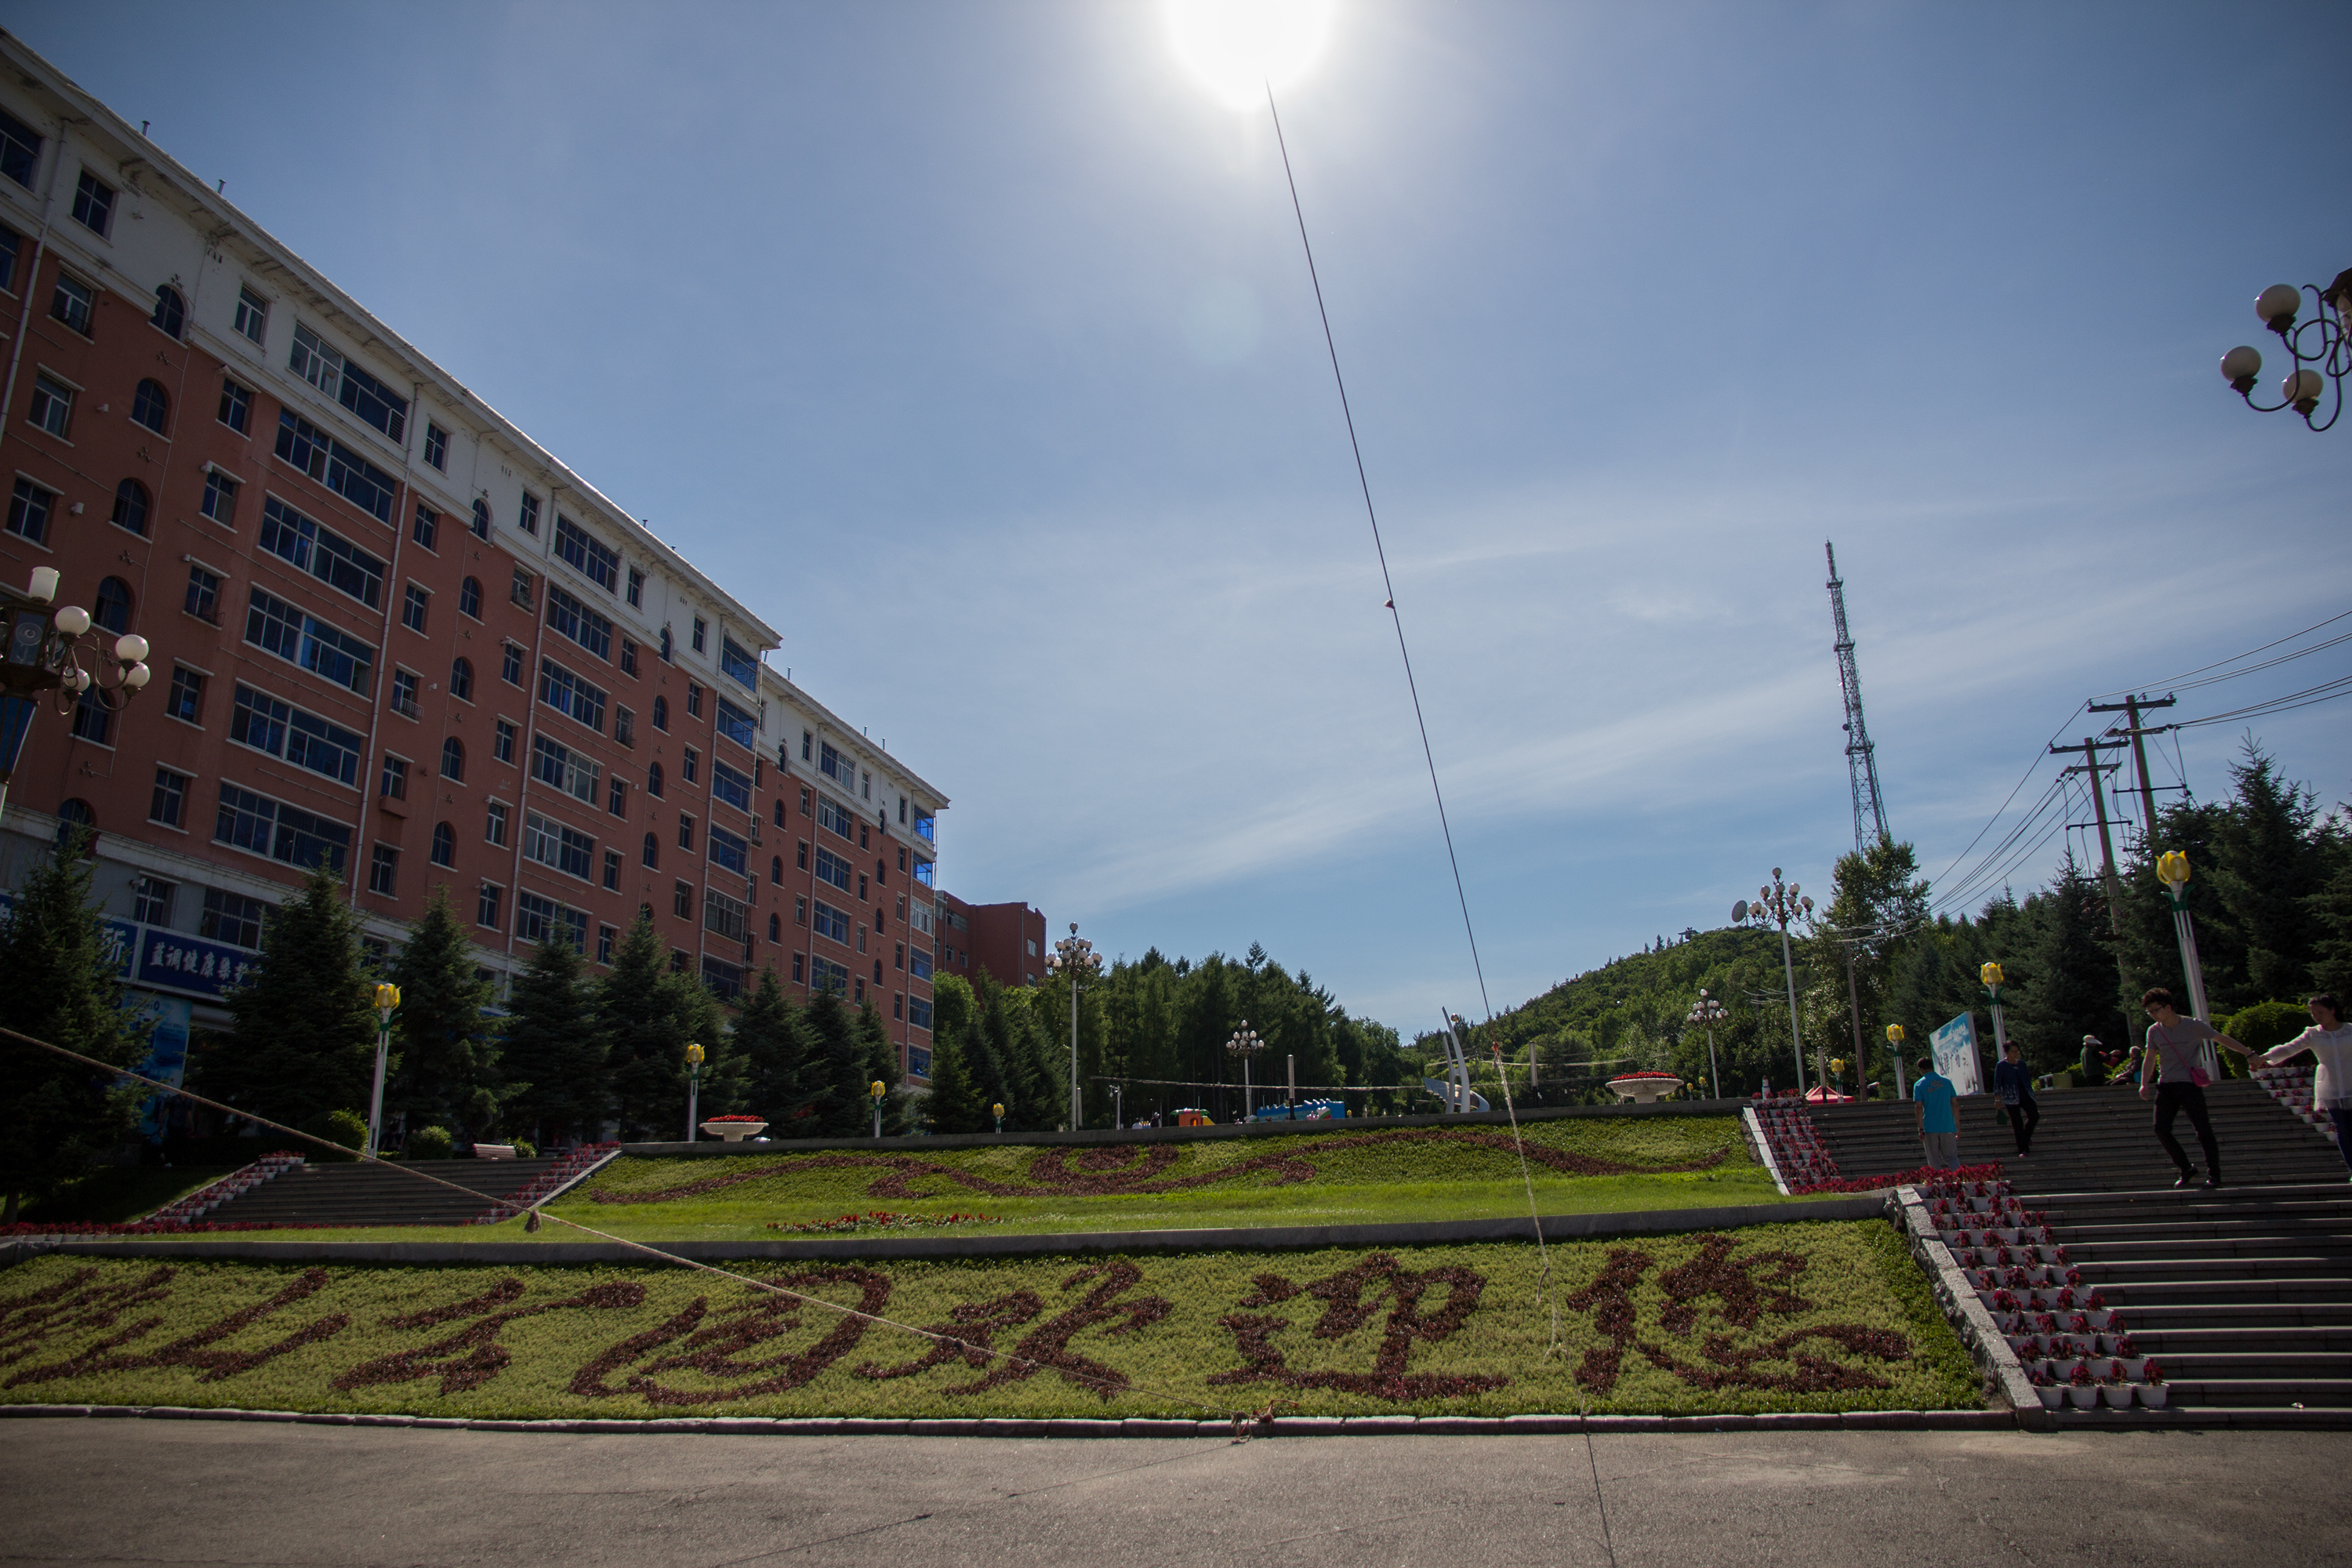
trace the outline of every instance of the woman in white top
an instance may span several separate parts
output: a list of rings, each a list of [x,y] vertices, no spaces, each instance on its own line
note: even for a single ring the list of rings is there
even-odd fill
[[[2314,1025],[2294,1038],[2258,1057],[2262,1065],[2278,1066],[2308,1050],[2317,1062],[2313,1102],[2328,1112],[2336,1128],[2339,1151],[2352,1168],[2352,1027],[2341,1023],[2338,1001],[2333,994],[2322,993],[2308,997],[2306,1005]]]

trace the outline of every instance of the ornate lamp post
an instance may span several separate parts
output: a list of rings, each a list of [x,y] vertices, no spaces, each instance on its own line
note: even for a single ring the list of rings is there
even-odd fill
[[[1846,1064],[1843,1058],[1831,1058],[1829,1065],[1832,1077],[1832,1088],[1835,1092],[1843,1095],[1843,1076]]]
[[[2315,284],[2300,289],[2283,283],[2265,288],[2255,300],[2255,312],[2291,355],[2294,366],[2281,381],[2279,404],[2264,405],[2252,403],[2253,391],[2263,363],[2259,352],[2247,344],[2233,348],[2221,359],[2221,373],[2251,408],[2266,413],[2294,409],[2315,432],[2328,429],[2343,413],[2343,380],[2352,370],[2352,337],[2347,337],[2347,320],[2352,320],[2352,268],[2347,269],[2324,289]],[[2315,418],[2315,411],[2332,383],[2335,394],[2332,409],[2324,422]],[[2299,321],[2305,290],[2315,296],[2315,309]]]
[[[2185,854],[2173,849],[2159,856],[2156,866],[2157,876],[2166,890],[2195,1017],[2208,1022],[2207,1003],[2192,920],[2185,900],[2185,889],[2191,878],[2191,868]]]
[[[1078,1065],[1078,999],[1085,984],[1099,974],[1103,959],[1094,952],[1090,942],[1077,936],[1078,926],[1074,921],[1068,926],[1070,935],[1055,944],[1055,952],[1046,960],[1047,972],[1061,973],[1069,980],[1071,992],[1071,1028],[1068,1128],[1075,1132],[1083,1127],[1083,1110]]]
[[[1243,1019],[1239,1029],[1229,1038],[1226,1047],[1229,1053],[1241,1060],[1244,1074],[1244,1121],[1249,1121],[1254,1112],[1249,1068],[1252,1058],[1265,1048],[1265,1041],[1247,1025],[1247,1019]]]
[[[2001,1000],[2001,990],[2005,981],[2002,966],[1997,962],[1986,962],[1980,968],[1980,979],[1990,995],[1996,1041],[1996,1062],[2005,1059],[2006,1048],[2005,1026]]]
[[[1727,1011],[1719,1001],[1710,997],[1707,990],[1700,989],[1696,1001],[1686,1016],[1686,1024],[1706,1028],[1708,1046],[1711,1088],[1714,1098],[1720,1099],[1721,1095],[1713,1031],[1716,1025],[1728,1017]]]
[[[868,1092],[873,1103],[873,1135],[877,1142],[882,1136],[883,1100],[887,1089],[885,1081],[877,1079],[870,1083]]]
[[[706,1051],[698,1043],[690,1043],[686,1048],[686,1056],[689,1068],[689,1094],[686,1130],[686,1141],[694,1142],[697,1134],[698,1099],[698,1070],[706,1057]]]
[[[1906,1029],[1901,1024],[1890,1024],[1885,1026],[1885,1037],[1888,1043],[1890,1055],[1895,1066],[1896,1100],[1908,1098],[1903,1053],[1903,1048],[1906,1038]]]
[[[374,987],[373,1002],[379,1021],[379,1038],[375,1058],[365,1153],[365,1158],[373,1160],[378,1157],[382,1120],[382,1105],[387,1069],[390,1022],[402,999],[397,986],[384,982]]]
[[[35,717],[45,701],[65,716],[89,692],[108,711],[120,711],[148,682],[151,672],[143,661],[150,648],[145,637],[127,632],[103,646],[92,633],[89,612],[73,605],[48,611],[60,582],[57,568],[35,567],[25,591],[0,585],[0,618],[5,618],[6,651],[0,662],[0,808],[5,808],[7,785]]]
[[[998,1136],[1002,1137],[1003,1119],[1006,1113],[1006,1108],[1002,1102],[992,1104],[991,1110],[995,1121],[995,1129]]]
[[[1759,899],[1752,904],[1743,900],[1735,904],[1732,918],[1735,924],[1750,919],[1761,929],[1770,929],[1776,922],[1780,934],[1797,1080],[1796,1088],[1801,1100],[1805,1093],[1801,1043],[1793,978],[1793,961],[1789,931],[1790,921],[1809,915],[1814,907],[1812,899],[1801,895],[1799,883],[1781,883],[1782,869],[1774,868],[1772,885],[1759,889]]]

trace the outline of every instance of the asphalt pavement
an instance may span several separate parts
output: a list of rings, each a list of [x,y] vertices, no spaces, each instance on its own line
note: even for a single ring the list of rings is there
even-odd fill
[[[1544,1564],[1549,1568],[1787,1564],[2328,1563],[2347,1563],[2342,1488],[2352,1433],[1853,1433],[1115,1440],[524,1434],[122,1419],[0,1420],[0,1563],[278,1564],[332,1568],[546,1564],[700,1568],[814,1564],[1133,1568],[1160,1563]]]

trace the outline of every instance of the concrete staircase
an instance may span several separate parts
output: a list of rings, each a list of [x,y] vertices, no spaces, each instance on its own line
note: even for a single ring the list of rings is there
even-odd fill
[[[2032,1154],[2021,1158],[1990,1096],[1971,1096],[1959,1100],[1960,1158],[1966,1165],[1999,1162],[2021,1194],[2168,1189],[2177,1173],[2150,1131],[2154,1105],[2127,1087],[2046,1092],[2037,1097],[2042,1115]],[[2333,1142],[2252,1081],[2225,1080],[2206,1090],[2225,1180],[2233,1184],[2346,1184],[2347,1169]],[[1906,1101],[1811,1107],[1806,1112],[1843,1177],[1863,1177],[1916,1169],[1923,1163],[1913,1106]],[[2202,1155],[2184,1115],[2175,1122],[2175,1133],[2204,1175]]]
[[[2249,1410],[2337,1409],[2352,1419],[2352,1190],[2339,1159],[2333,1181],[2221,1188],[2021,1192],[2027,1208],[2045,1211],[2053,1239],[2108,1306],[2123,1314],[2136,1350],[2162,1364],[2175,1406]]]
[[[447,1226],[467,1224],[503,1199],[509,1199],[558,1165],[554,1157],[525,1160],[442,1160],[405,1165],[395,1163],[307,1164],[232,1198],[205,1216],[211,1222],[341,1226]],[[455,1192],[437,1183],[455,1183],[462,1191]],[[437,1180],[420,1180],[419,1172]]]

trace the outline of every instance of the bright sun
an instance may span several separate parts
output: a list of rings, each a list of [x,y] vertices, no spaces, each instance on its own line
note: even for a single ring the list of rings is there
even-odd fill
[[[1263,103],[1269,84],[1279,89],[1300,76],[1320,54],[1334,10],[1334,0],[1164,0],[1169,30],[1176,53],[1222,102],[1239,110]]]

